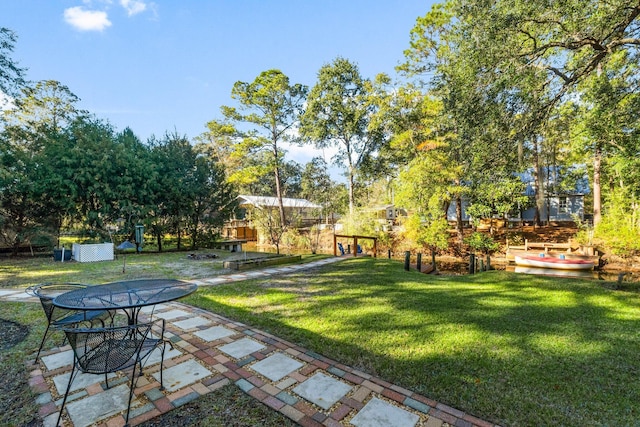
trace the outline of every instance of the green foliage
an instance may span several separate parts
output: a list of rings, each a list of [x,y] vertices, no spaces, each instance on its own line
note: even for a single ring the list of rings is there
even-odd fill
[[[601,222],[595,227],[593,237],[605,246],[605,250],[609,249],[613,253],[621,256],[628,257],[640,254],[640,200],[632,197],[628,192],[619,191],[612,194],[606,206],[606,210]]]
[[[259,235],[265,237],[267,243],[274,246],[277,254],[280,254],[280,249],[283,242],[283,238],[288,229],[286,225],[282,224],[280,214],[279,216],[277,206],[264,206],[260,208],[251,208],[247,213],[247,217],[251,220],[253,225],[258,229]]]
[[[305,242],[303,237],[300,233],[298,229],[294,228],[289,228],[283,233],[282,240],[283,245],[286,249],[288,254],[290,254],[293,248],[303,247]]]
[[[24,77],[24,69],[19,67],[18,63],[14,61],[11,57],[17,38],[16,34],[8,28],[0,27],[0,94],[11,96],[17,95],[20,87],[25,84]],[[0,99],[0,107],[3,106],[4,99]]]
[[[600,219],[600,181],[628,187],[628,177],[638,174],[619,175],[613,167],[618,155],[625,159],[637,158],[639,153],[638,120],[639,105],[637,83],[640,72],[638,65],[639,9],[623,0],[606,2],[572,0],[551,5],[544,1],[501,0],[489,3],[481,0],[460,1],[452,0],[435,6],[423,17],[419,18],[411,33],[410,48],[404,52],[407,60],[398,69],[433,89],[426,95],[436,95],[443,102],[440,136],[447,135],[447,158],[462,169],[460,185],[478,189],[492,186],[497,176],[508,176],[532,166],[535,171],[553,170],[553,177],[540,174],[535,187],[539,209],[545,193],[575,189],[571,169],[577,164],[593,163],[594,220]],[[477,201],[500,213],[509,211],[509,205],[490,201]],[[412,117],[418,109],[412,108],[406,117]],[[411,125],[403,124],[405,130],[412,129]]]
[[[490,254],[498,250],[500,247],[499,243],[495,241],[492,237],[484,233],[479,232],[475,232],[463,241],[475,251],[481,252],[485,254]]]
[[[373,209],[358,209],[354,215],[345,215],[340,221],[343,227],[339,234],[350,235],[359,235],[373,237],[377,238],[381,245],[389,245],[391,237],[383,228],[383,223],[378,219],[377,212]],[[367,248],[372,248],[373,242],[369,240],[358,241],[360,245]]]
[[[434,253],[447,249],[449,244],[448,239],[449,235],[448,231],[449,227],[447,220],[441,217],[431,218],[425,218],[418,214],[411,214],[403,221],[404,231],[403,236],[411,241],[414,241],[417,245],[428,248]]]
[[[188,229],[193,246],[199,244],[202,236],[215,237],[217,230],[232,211],[235,197],[219,164],[196,152],[186,137],[168,134],[162,142],[153,139],[146,146],[127,128],[117,134],[108,123],[86,115],[75,108],[76,97],[65,87],[56,82],[48,81],[24,92],[26,96],[17,103],[17,109],[4,114],[5,126],[0,133],[0,223],[1,236],[4,243],[15,248],[34,240],[39,234],[48,233],[58,237],[62,229],[73,226],[80,227],[97,239],[106,240],[115,235],[120,240],[132,237],[135,224],[143,224],[156,236],[158,247],[162,251],[162,237],[170,231],[179,237]]]
[[[515,246],[519,246],[524,245],[525,241],[524,237],[521,233],[513,232],[508,232],[507,235],[506,240],[509,245]]]
[[[573,222],[575,223],[578,230],[574,238],[575,241],[582,245],[593,245],[594,234],[594,230],[592,225],[587,221],[582,219],[575,213],[572,218]]]
[[[252,82],[237,81],[232,88],[232,98],[238,101],[239,107],[221,106],[226,122],[212,122],[209,127],[212,135],[211,143],[223,142],[225,147],[229,146],[228,136],[233,130],[237,133],[231,141],[233,157],[237,160],[236,167],[231,176],[233,181],[251,184],[268,169],[273,175],[275,194],[279,202],[280,223],[287,224],[282,202],[285,192],[283,185],[285,172],[283,142],[295,140],[293,130],[302,114],[308,88],[300,84],[290,84],[289,78],[279,70],[272,69],[263,72]],[[239,159],[254,156],[258,153],[264,153],[263,162],[247,162]],[[226,123],[242,125],[242,131],[240,126],[222,126]]]
[[[314,203],[320,204],[323,208],[324,213],[328,215],[345,213],[346,207],[348,204],[348,194],[344,184],[333,181],[330,176],[328,170],[328,166],[322,158],[318,157],[314,157],[310,162],[306,164],[301,176],[300,184],[301,188],[300,196]]]
[[[163,236],[169,232],[178,236],[178,249],[182,246],[181,237],[182,233],[185,229],[190,237],[192,250],[202,245],[207,246],[217,238],[218,232],[224,221],[230,217],[235,208],[235,191],[227,181],[224,168],[216,156],[209,156],[210,152],[200,152],[203,146],[193,147],[185,136],[167,134],[163,139],[153,141],[151,154],[154,166],[153,173],[157,178],[153,183],[153,196],[155,202],[144,218],[155,236],[161,251]]]
[[[349,211],[352,216],[355,211],[355,200],[354,191],[356,174],[366,160],[380,145],[384,137],[382,125],[374,118],[374,112],[379,108],[375,103],[376,86],[361,76],[357,65],[343,58],[338,57],[330,64],[323,65],[318,73],[318,81],[310,91],[306,110],[300,120],[300,132],[304,139],[319,148],[335,147],[338,151],[333,158],[333,163],[346,169],[349,189]]]

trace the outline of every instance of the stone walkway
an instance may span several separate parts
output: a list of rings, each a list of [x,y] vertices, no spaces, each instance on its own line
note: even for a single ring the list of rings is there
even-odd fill
[[[144,375],[138,380],[130,416],[130,424],[135,425],[164,413],[233,382],[246,393],[303,426],[409,427],[426,426],[492,427],[492,424],[408,390],[362,372],[264,332],[206,311],[180,303],[169,303],[144,311],[146,315],[165,319],[167,323],[166,337],[173,343],[174,349],[167,348],[163,373],[165,390],[161,392],[159,381],[159,352],[152,354],[144,369]],[[123,427],[128,395],[128,379],[124,372],[109,379],[110,388],[106,389],[103,375],[79,374],[74,380],[64,413],[65,425],[112,427]],[[30,385],[38,395],[37,401],[46,427],[55,425],[59,408],[69,377],[74,355],[68,345],[42,354],[40,364],[30,364]],[[284,274],[337,261],[342,258],[328,258],[312,263],[272,268],[195,281],[200,287],[277,274]],[[33,301],[24,291],[2,289],[0,293],[0,300]]]

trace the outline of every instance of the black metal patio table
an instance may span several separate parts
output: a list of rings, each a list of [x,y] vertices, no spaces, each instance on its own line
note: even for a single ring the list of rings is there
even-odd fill
[[[54,305],[61,308],[84,311],[97,310],[122,310],[126,313],[129,325],[135,324],[140,310],[144,307],[171,301],[184,297],[196,291],[197,284],[171,279],[144,279],[109,283],[91,286],[67,292],[56,297],[53,301]]]

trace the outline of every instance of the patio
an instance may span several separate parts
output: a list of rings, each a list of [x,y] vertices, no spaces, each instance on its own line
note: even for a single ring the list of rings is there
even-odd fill
[[[154,317],[167,319],[167,335],[175,349],[166,348],[164,374],[165,392],[159,390],[159,354],[153,354],[138,381],[130,417],[131,426],[150,419],[233,382],[245,392],[273,409],[302,425],[347,426],[421,426],[437,427],[444,424],[488,427],[493,425],[336,362],[270,335],[205,311],[179,303],[169,303],[155,308]],[[105,389],[104,376],[81,374],[75,379],[64,416],[68,424],[78,427],[93,425],[114,427],[124,425],[124,413],[128,392],[126,375],[120,374],[109,378],[111,389]],[[73,357],[70,347],[64,346],[42,354],[42,363],[31,365],[31,386],[37,393],[45,426],[54,426],[61,398],[67,383]]]

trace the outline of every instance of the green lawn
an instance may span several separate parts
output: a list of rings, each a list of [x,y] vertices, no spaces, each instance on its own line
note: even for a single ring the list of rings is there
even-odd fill
[[[39,304],[8,302],[2,301],[0,305],[0,319],[6,319],[18,324],[28,326],[29,332],[23,341],[14,346],[7,342],[2,342],[0,346],[0,412],[3,420],[0,424],[10,426],[37,426],[41,424],[38,418],[39,405],[35,401],[36,396],[31,390],[28,383],[29,379],[29,371],[25,366],[26,359],[34,357],[40,343],[46,322],[42,308]],[[55,343],[60,344],[62,337],[61,332],[55,332]],[[49,343],[49,347],[55,344],[53,338]]]
[[[403,271],[401,264],[387,260],[361,258],[347,260],[315,271],[201,289],[185,301],[260,328],[327,356],[482,418],[504,425],[574,425],[638,425],[640,394],[640,298],[638,294],[605,289],[601,283],[571,279],[536,277],[503,272],[491,272],[472,276],[438,277]]]

